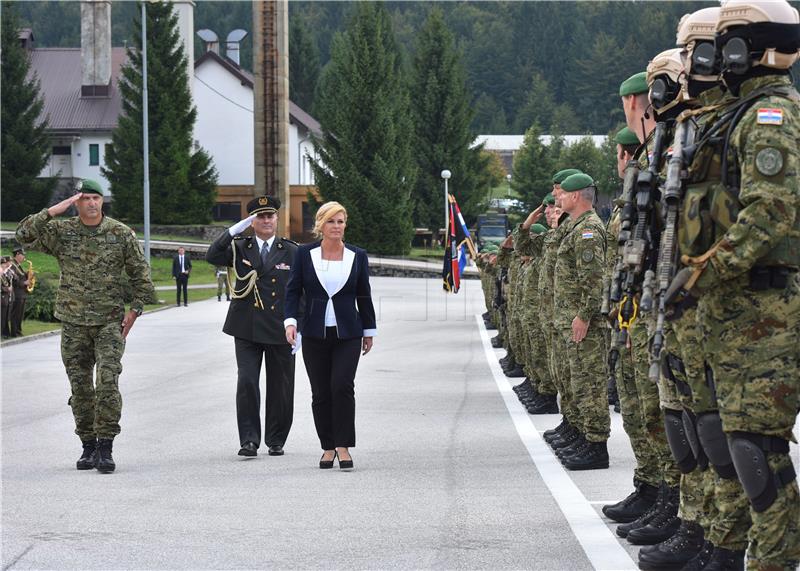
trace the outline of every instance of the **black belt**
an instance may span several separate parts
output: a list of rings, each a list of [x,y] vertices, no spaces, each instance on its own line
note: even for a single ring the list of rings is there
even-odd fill
[[[762,291],[772,289],[784,290],[797,271],[797,268],[781,266],[754,266],[749,273],[749,289],[756,291]]]

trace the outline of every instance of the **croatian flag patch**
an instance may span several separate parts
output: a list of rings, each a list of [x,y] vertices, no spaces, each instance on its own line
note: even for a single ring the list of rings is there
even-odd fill
[[[582,233],[582,238],[585,239],[590,239],[594,237],[593,231],[585,231],[583,232]]]
[[[783,112],[781,109],[771,108],[759,108],[757,111],[757,124],[776,125],[783,125]]]

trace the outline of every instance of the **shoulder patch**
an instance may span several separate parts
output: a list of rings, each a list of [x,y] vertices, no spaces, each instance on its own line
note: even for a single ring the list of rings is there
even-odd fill
[[[584,230],[581,235],[583,239],[592,239],[594,236],[594,232],[591,230]]]
[[[757,124],[772,125],[778,126],[783,124],[783,110],[778,108],[759,108],[757,111]]]
[[[768,177],[772,177],[778,174],[783,170],[784,162],[783,154],[781,150],[775,147],[767,146],[757,151],[755,159],[756,168],[760,174]]]
[[[581,257],[582,261],[587,263],[592,261],[594,258],[594,254],[593,250],[589,249],[586,249],[581,253]]]

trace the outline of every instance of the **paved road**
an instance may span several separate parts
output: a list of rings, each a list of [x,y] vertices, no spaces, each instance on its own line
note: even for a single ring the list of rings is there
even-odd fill
[[[459,295],[444,296],[436,279],[373,278],[374,296],[379,315],[379,334],[373,352],[362,360],[356,383],[358,447],[353,450],[355,472],[320,471],[316,466],[320,452],[310,412],[310,392],[302,362],[298,361],[295,422],[283,457],[238,458],[234,395],[235,369],[232,340],[220,332],[227,304],[210,300],[141,317],[128,343],[121,382],[124,397],[123,432],[115,442],[116,474],[75,471],[79,447],[67,402],[67,383],[58,352],[59,337],[45,338],[2,350],[2,569],[238,569],[242,568],[411,569],[549,569],[634,568],[629,554],[598,515],[599,503],[625,496],[631,487],[632,456],[616,414],[611,442],[612,469],[567,475],[542,443],[539,432],[558,423],[557,415],[532,418],[520,408],[495,362],[502,353],[487,347],[488,336],[475,316],[483,310],[478,281],[468,281]]]

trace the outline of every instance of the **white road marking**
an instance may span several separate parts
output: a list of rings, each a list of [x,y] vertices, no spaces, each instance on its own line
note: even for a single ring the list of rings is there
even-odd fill
[[[519,406],[511,385],[504,375],[496,358],[481,316],[475,315],[489,367],[517,431],[545,484],[558,505],[589,560],[595,569],[605,571],[639,569],[627,552],[618,542],[614,535],[569,476],[545,442],[531,420],[528,414]]]

